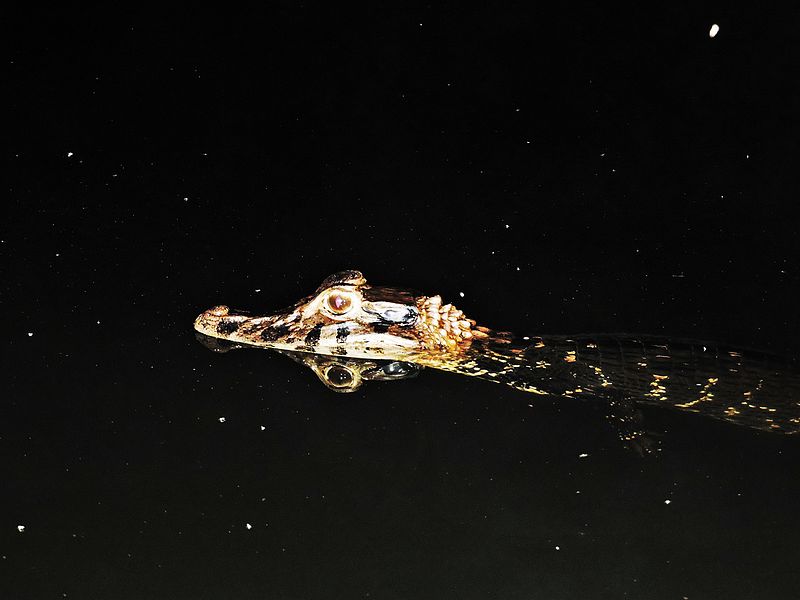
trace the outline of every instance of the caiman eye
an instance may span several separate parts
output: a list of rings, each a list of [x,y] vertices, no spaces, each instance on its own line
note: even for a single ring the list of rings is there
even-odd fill
[[[341,366],[335,365],[328,368],[325,375],[331,385],[337,388],[345,388],[350,386],[354,379],[353,373],[348,369]]]
[[[328,308],[335,314],[343,314],[350,310],[352,302],[349,296],[337,293],[334,293],[328,296],[327,301]]]

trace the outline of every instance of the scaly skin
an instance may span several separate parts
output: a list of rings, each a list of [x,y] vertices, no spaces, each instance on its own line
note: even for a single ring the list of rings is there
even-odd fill
[[[279,350],[293,355],[315,370],[322,381],[336,391],[353,391],[363,379],[380,379],[382,361],[394,361],[408,372],[416,365],[482,378],[535,394],[581,397],[601,396],[612,400],[641,402],[694,412],[757,429],[785,433],[800,432],[800,370],[796,362],[760,352],[721,348],[713,344],[687,340],[668,340],[651,336],[617,335],[519,337],[482,327],[450,304],[442,304],[441,297],[418,295],[406,290],[370,286],[359,271],[345,271],[328,277],[315,293],[276,315],[251,317],[219,305],[200,314],[193,325],[199,333],[236,344]],[[343,372],[329,369],[334,364],[355,375],[348,382]]]

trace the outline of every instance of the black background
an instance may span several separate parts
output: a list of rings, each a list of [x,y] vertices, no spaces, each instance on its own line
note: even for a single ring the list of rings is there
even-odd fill
[[[646,411],[650,427],[664,432],[664,451],[652,461],[621,448],[597,406],[536,397],[433,371],[405,383],[371,384],[348,396],[334,395],[297,364],[262,351],[214,355],[194,340],[191,324],[196,314],[218,302],[265,313],[311,292],[326,275],[345,268],[361,269],[371,282],[440,293],[485,325],[526,333],[637,331],[728,342],[792,355],[798,351],[798,83],[800,14],[727,3],[611,8],[597,4],[552,9],[527,3],[467,8],[462,2],[398,9],[271,3],[261,10],[41,10],[7,17],[4,44],[4,196],[2,225],[3,389],[0,419],[0,598],[787,598],[798,590],[798,442],[688,415]]]

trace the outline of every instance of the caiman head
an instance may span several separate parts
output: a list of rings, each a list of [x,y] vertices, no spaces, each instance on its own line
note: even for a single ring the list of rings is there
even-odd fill
[[[216,306],[199,315],[194,324],[195,329],[203,334],[241,344],[281,350],[368,359],[417,360],[433,354],[463,353],[476,339],[487,336],[488,330],[478,326],[450,304],[443,305],[440,296],[419,296],[408,290],[369,286],[361,272],[349,270],[337,273],[325,279],[314,294],[301,300],[291,307],[268,316],[250,316],[223,306]]]

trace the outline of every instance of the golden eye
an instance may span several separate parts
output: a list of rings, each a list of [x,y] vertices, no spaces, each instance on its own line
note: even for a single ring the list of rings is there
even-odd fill
[[[335,314],[343,314],[350,310],[352,303],[351,299],[346,295],[335,293],[328,296],[327,301],[328,308]]]
[[[330,367],[329,367],[325,374],[328,381],[334,388],[345,388],[351,386],[354,379],[353,373],[348,369],[341,366],[335,365]]]

